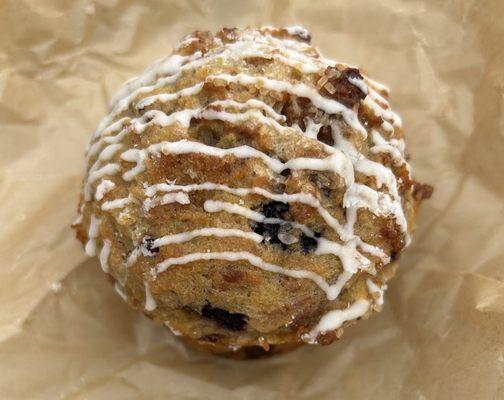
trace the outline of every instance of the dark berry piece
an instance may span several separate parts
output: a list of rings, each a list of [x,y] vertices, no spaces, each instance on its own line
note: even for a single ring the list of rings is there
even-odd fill
[[[331,127],[327,125],[321,127],[317,135],[317,139],[322,142],[330,146],[334,146],[334,140]]]
[[[264,237],[263,243],[267,243],[276,244],[281,246],[284,251],[288,246],[280,240],[278,236],[280,229],[280,224],[268,224],[259,222],[253,225],[254,232]]]
[[[277,224],[271,224],[262,222],[258,222],[253,225],[254,232],[264,237],[263,243],[268,243],[280,245],[283,250],[287,249],[287,245],[280,240],[278,236],[279,232],[285,232],[285,225]],[[261,211],[266,218],[271,218],[284,219],[284,215],[288,212],[290,204],[276,201],[273,201],[266,203],[262,206]]]
[[[287,169],[282,170],[280,174],[285,177],[286,177],[290,176],[292,172],[291,169],[287,168]]]
[[[315,250],[318,244],[317,240],[304,234],[302,234],[299,241],[301,249],[302,254],[307,254]]]
[[[390,257],[392,261],[394,261],[398,259],[399,255],[399,253],[395,251],[392,251]]]
[[[159,253],[159,247],[154,247],[154,241],[156,240],[151,237],[147,236],[145,236],[142,240],[142,246],[141,244],[142,249],[142,253],[147,256],[152,256],[158,253]]]
[[[287,203],[280,202],[276,201],[272,201],[263,205],[262,209],[262,213],[268,218],[283,218],[284,214],[289,210],[289,204]]]
[[[245,329],[247,322],[247,316],[243,314],[239,313],[231,313],[225,310],[218,308],[213,308],[210,304],[206,304],[201,311],[202,316],[209,319],[213,320],[219,325],[224,328],[235,331],[240,331]]]

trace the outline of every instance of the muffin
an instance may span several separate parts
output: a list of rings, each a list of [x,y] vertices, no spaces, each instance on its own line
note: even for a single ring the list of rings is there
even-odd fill
[[[387,88],[363,75],[358,68],[324,58],[310,43],[310,33],[302,27],[266,28],[256,29],[223,29],[215,34],[197,31],[185,37],[171,55],[156,62],[141,75],[129,81],[112,97],[109,113],[94,132],[86,153],[86,171],[79,207],[79,216],[73,225],[89,256],[98,256],[102,268],[124,301],[171,331],[192,348],[240,359],[289,350],[305,343],[326,345],[341,337],[343,329],[381,309],[388,280],[393,276],[399,254],[409,244],[420,202],[431,195],[432,187],[414,182],[407,160],[400,118],[390,110]]]

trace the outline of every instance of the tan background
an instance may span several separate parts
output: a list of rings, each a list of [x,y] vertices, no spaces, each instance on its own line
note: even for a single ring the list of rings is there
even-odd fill
[[[370,399],[500,399],[504,397],[504,178],[503,23],[503,1],[432,1],[426,2],[376,1],[159,1],[139,2],[122,0],[96,1],[0,0],[0,399]],[[107,99],[123,80],[135,75],[154,60],[168,53],[177,40],[192,30],[235,26],[296,23],[310,27],[314,42],[326,56],[362,66],[370,76],[391,86],[394,109],[402,116],[417,178],[436,186],[435,196],[424,206],[416,238],[402,259],[402,268],[390,286],[383,313],[349,330],[343,341],[327,348],[310,347],[270,360],[237,363],[188,353],[173,341],[168,332],[127,308],[106,283],[96,260],[87,260],[68,226],[74,215],[83,166],[83,148],[106,108]],[[51,291],[51,282],[62,280],[61,291]]]

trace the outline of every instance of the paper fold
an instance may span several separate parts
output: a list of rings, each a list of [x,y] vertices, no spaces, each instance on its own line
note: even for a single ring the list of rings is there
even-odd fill
[[[147,3],[92,1],[63,2],[26,0],[21,2],[6,1],[0,10],[0,250],[0,399],[113,399],[146,398],[183,399],[396,399],[480,399],[501,398],[504,388],[504,268],[503,264],[504,220],[504,134],[504,58],[502,52],[504,7],[498,0],[482,4],[470,2],[340,2],[305,1],[171,1]],[[169,53],[178,40],[193,29],[267,25],[304,25],[311,30],[313,43],[328,57],[360,66],[369,76],[390,86],[392,107],[402,118],[415,178],[435,186],[435,196],[423,205],[413,242],[402,257],[396,278],[390,282],[383,311],[347,330],[343,340],[328,347],[308,347],[268,360],[237,362],[192,353],[179,344],[168,331],[127,307],[109,285],[96,259],[87,259],[69,226],[75,216],[84,163],[83,156],[88,139],[106,110],[109,97],[124,80],[138,74],[151,62]]]

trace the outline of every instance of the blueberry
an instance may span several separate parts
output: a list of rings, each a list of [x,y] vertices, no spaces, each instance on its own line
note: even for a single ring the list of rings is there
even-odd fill
[[[154,243],[155,239],[151,237],[147,236],[145,236],[142,240],[142,252],[143,254],[148,256],[152,256],[160,252],[158,247],[154,247]]]
[[[282,218],[285,213],[289,210],[289,205],[290,204],[281,202],[275,201],[265,203],[262,208],[262,213],[268,218]]]
[[[280,241],[278,235],[280,231],[280,224],[268,224],[260,222],[254,225],[254,232],[264,237],[263,243],[267,243],[276,244],[281,246],[284,251],[287,247],[287,245]]]
[[[278,235],[282,230],[282,224],[270,224],[262,222],[258,222],[253,225],[254,232],[264,237],[263,243],[268,243],[280,245],[283,250],[287,249],[287,245],[279,239]],[[261,210],[262,214],[267,218],[274,218],[283,219],[284,215],[289,209],[289,204],[276,201],[272,201],[264,204]]]
[[[247,322],[247,316],[243,314],[239,313],[231,313],[225,310],[218,308],[213,308],[210,304],[206,304],[201,311],[202,316],[209,319],[213,320],[219,325],[224,328],[235,331],[240,331],[245,329]]]
[[[318,243],[316,239],[308,236],[303,233],[300,238],[299,244],[300,242],[301,251],[303,254],[307,254],[315,250],[317,246]]]

